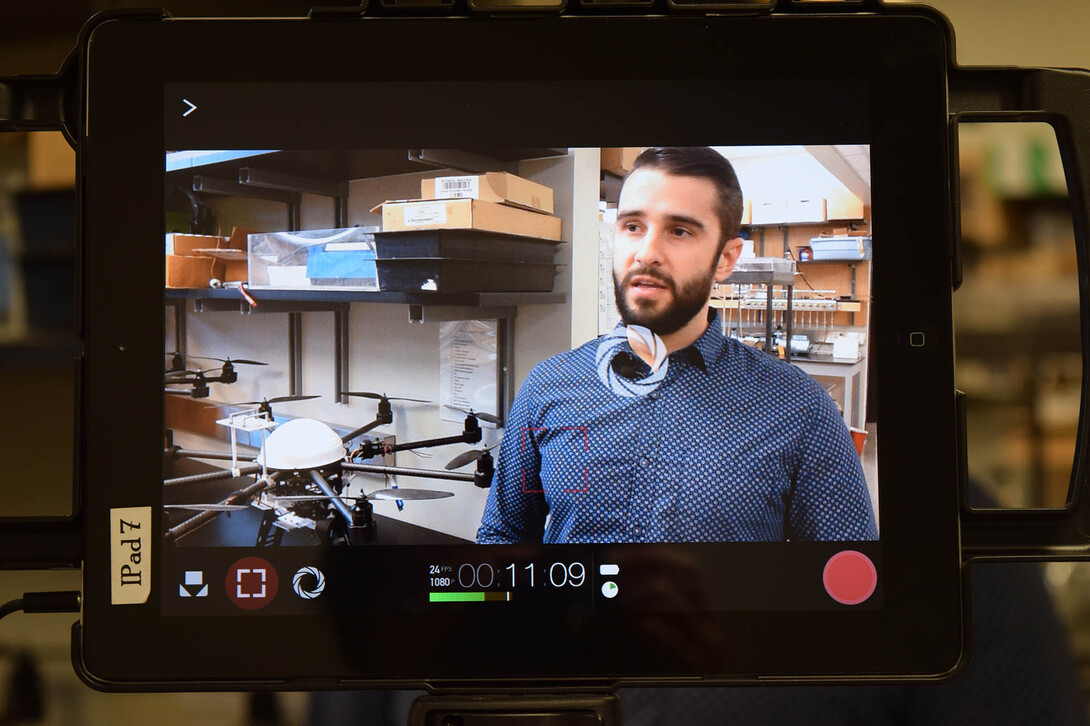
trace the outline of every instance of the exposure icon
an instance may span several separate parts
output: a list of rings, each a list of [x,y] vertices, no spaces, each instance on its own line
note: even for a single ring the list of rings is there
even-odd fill
[[[294,575],[292,582],[293,588],[296,594],[300,597],[308,600],[317,598],[323,592],[325,585],[325,579],[323,573],[315,567],[311,566],[301,567]]]

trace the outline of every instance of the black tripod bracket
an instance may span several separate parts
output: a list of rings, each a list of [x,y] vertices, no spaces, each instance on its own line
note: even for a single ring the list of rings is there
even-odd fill
[[[515,724],[534,726],[619,726],[623,723],[620,697],[614,693],[538,694],[519,695],[500,693],[479,694],[449,694],[420,696],[410,707],[408,722],[409,726],[511,726]]]

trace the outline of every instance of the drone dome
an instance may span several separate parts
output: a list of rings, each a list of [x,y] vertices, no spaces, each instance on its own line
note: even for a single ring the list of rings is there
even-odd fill
[[[292,419],[278,426],[268,437],[257,458],[258,463],[264,462],[268,468],[278,470],[298,470],[319,468],[336,462],[344,458],[346,452],[340,437],[327,425],[312,419]]]

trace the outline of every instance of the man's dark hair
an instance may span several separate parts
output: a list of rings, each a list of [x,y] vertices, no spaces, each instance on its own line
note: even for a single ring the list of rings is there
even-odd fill
[[[738,237],[743,209],[742,192],[735,172],[730,162],[722,155],[709,147],[651,147],[643,151],[633,162],[632,172],[643,167],[661,170],[671,175],[705,178],[716,186],[718,200],[717,209],[721,225],[720,252],[727,241]]]

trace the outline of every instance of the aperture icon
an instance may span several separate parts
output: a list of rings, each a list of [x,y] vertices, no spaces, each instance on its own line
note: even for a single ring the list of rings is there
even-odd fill
[[[311,566],[301,567],[294,575],[292,582],[293,588],[296,594],[303,599],[315,599],[323,592],[325,585],[325,579],[323,573],[315,567]]]

